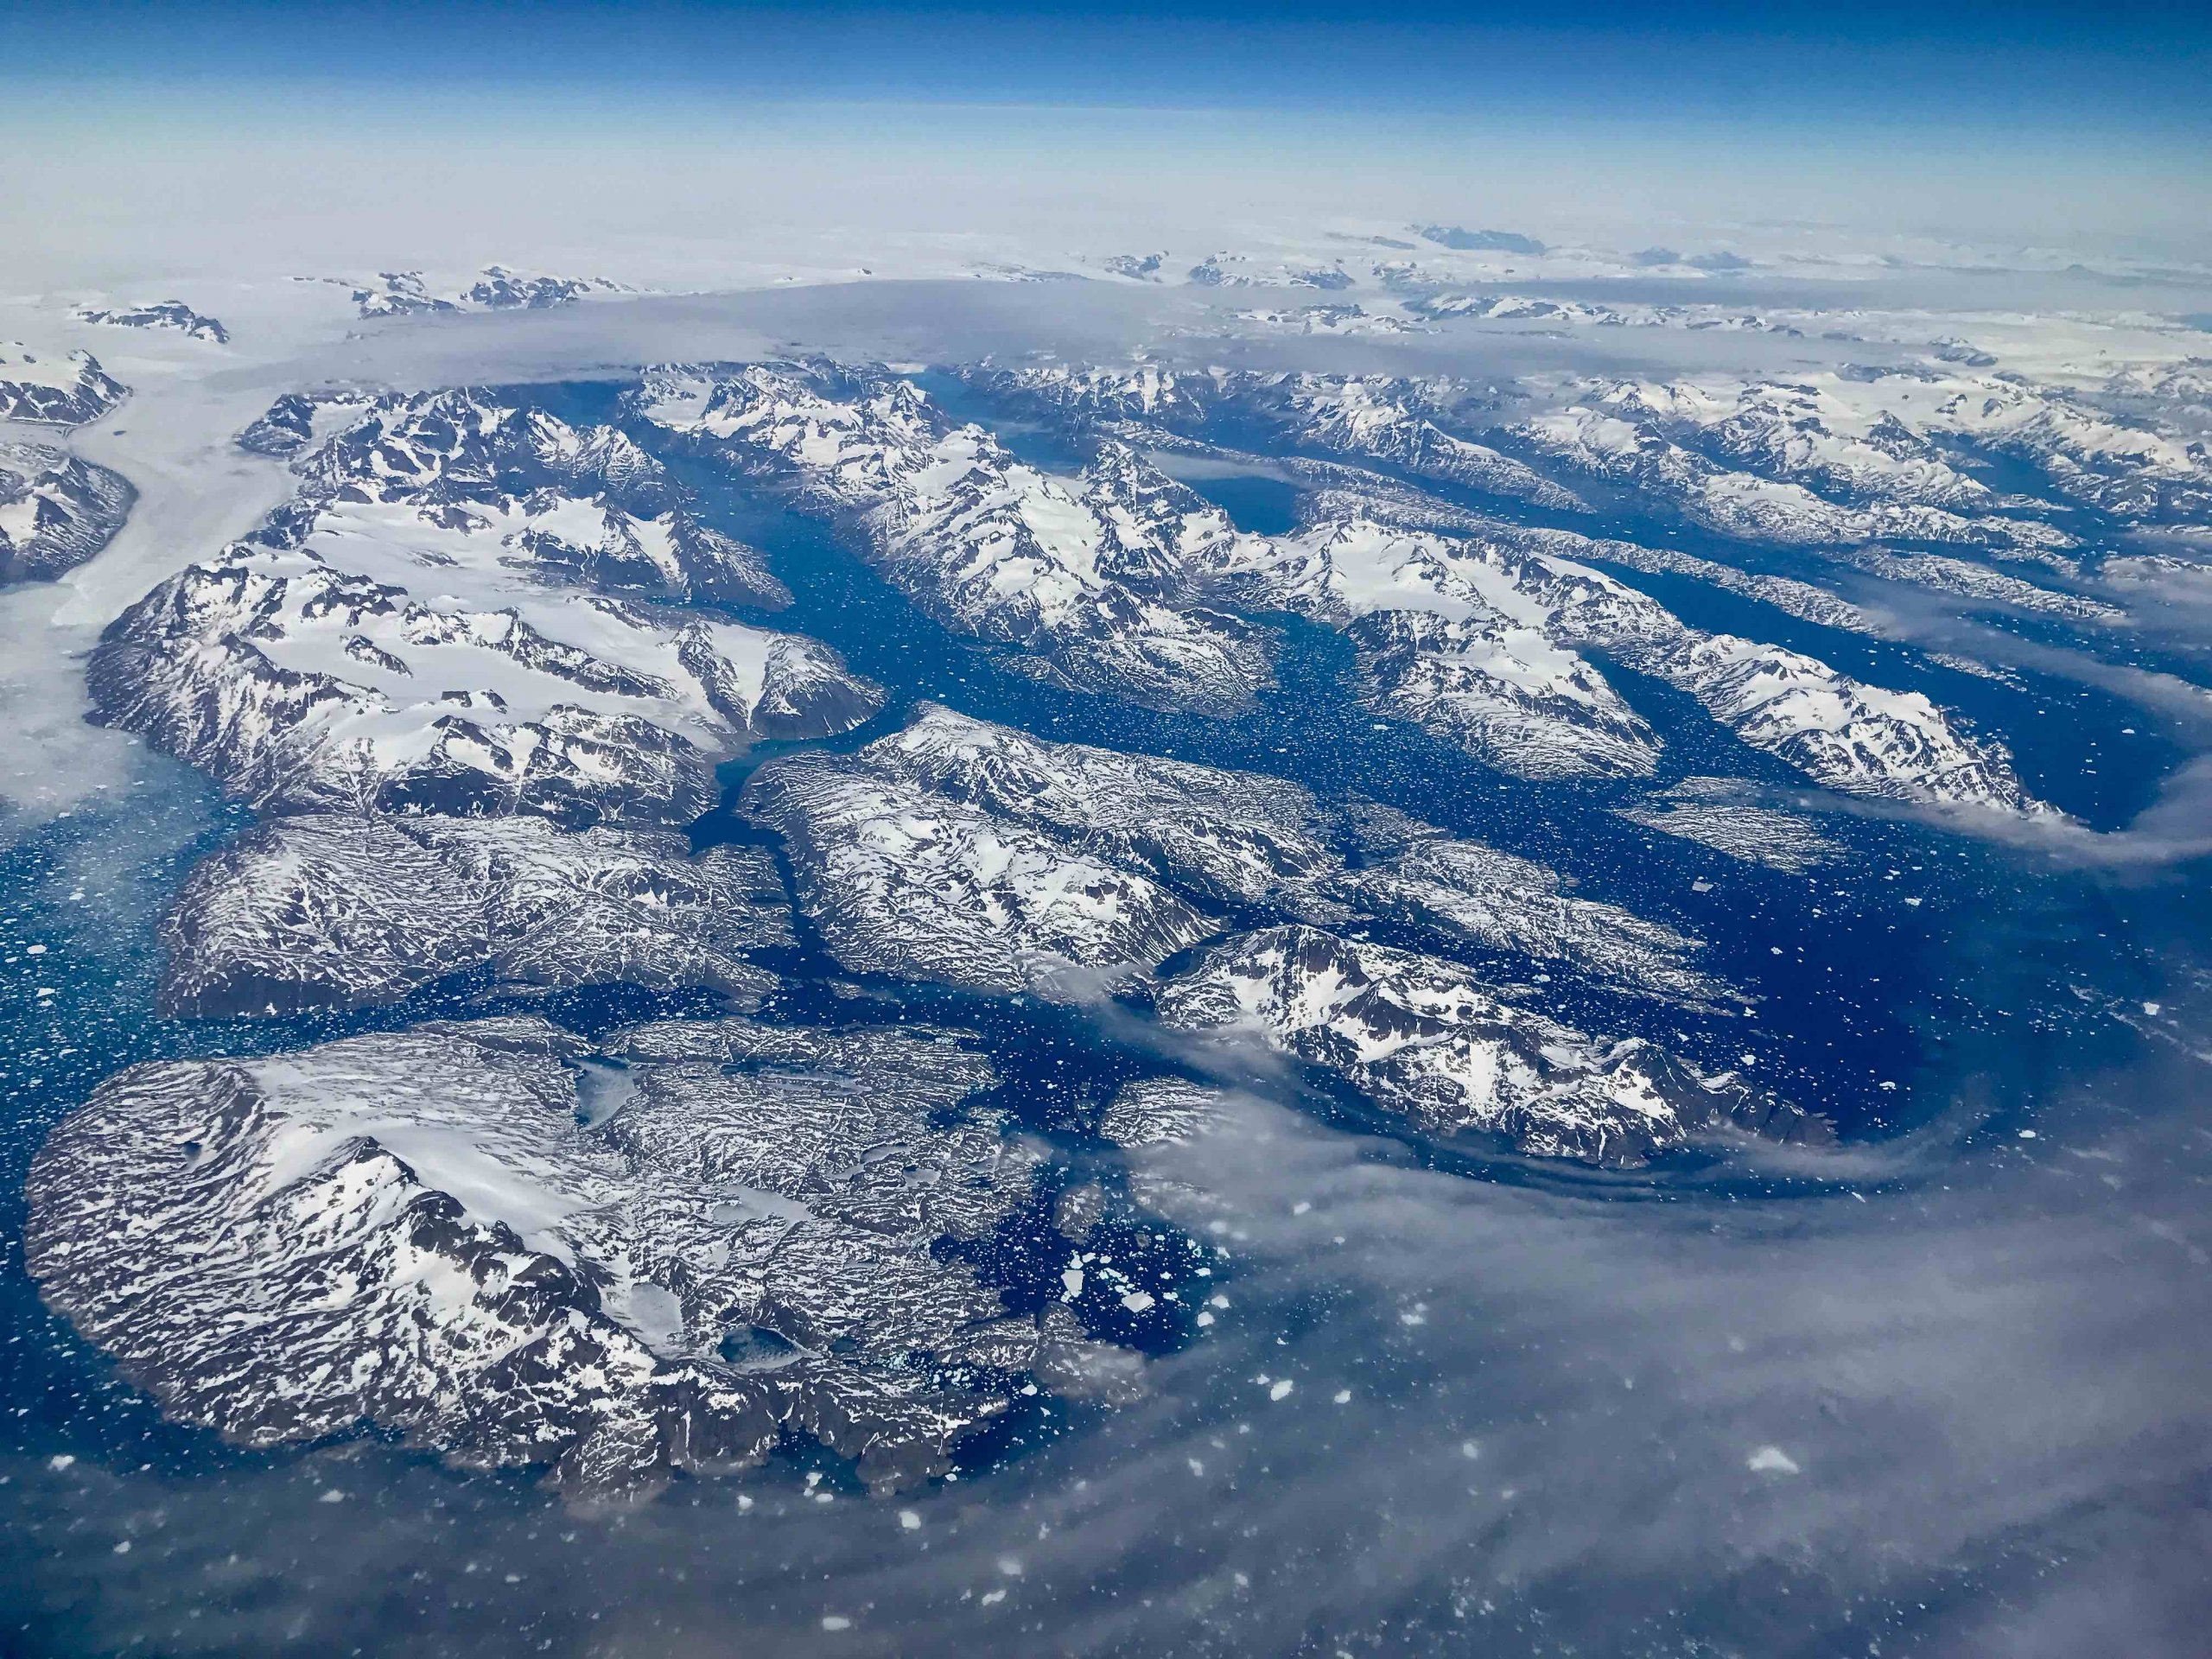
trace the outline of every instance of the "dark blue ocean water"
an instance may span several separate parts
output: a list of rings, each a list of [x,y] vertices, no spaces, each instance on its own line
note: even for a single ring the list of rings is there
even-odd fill
[[[1116,1330],[1163,1357],[1156,1403],[1116,1420],[1048,1401],[972,1452],[958,1481],[912,1500],[924,1524],[910,1530],[820,1460],[795,1456],[747,1482],[685,1482],[639,1507],[580,1513],[517,1477],[465,1477],[381,1440],[247,1454],[162,1420],[41,1306],[21,1264],[22,1177],[45,1131],[118,1066],[165,1056],[263,1052],[428,1017],[529,1006],[589,1033],[639,1017],[705,1011],[704,999],[610,990],[516,1001],[483,984],[451,984],[387,1010],[270,1020],[156,1020],[153,922],[186,869],[247,822],[184,769],[155,760],[129,795],[25,833],[0,853],[0,1473],[15,1519],[0,1535],[7,1651],[804,1652],[830,1649],[822,1617],[854,1617],[853,1650],[919,1653],[1025,1645],[1135,1652],[1563,1651],[1609,1629],[1641,1630],[1637,1651],[1859,1652],[1942,1651],[1947,1617],[2028,1569],[1996,1542],[1967,1565],[1880,1564],[1872,1545],[1763,1561],[1755,1584],[1714,1569],[1536,1551],[1501,1511],[1427,1516],[1404,1571],[1378,1572],[1361,1552],[1481,1433],[1555,1421],[1594,1442],[1630,1395],[1589,1394],[1588,1376],[1617,1363],[1590,1323],[1633,1260],[1740,1237],[1745,1252],[1812,1250],[1838,1204],[1873,1205],[1892,1239],[1972,1185],[1994,1180],[2093,1097],[2104,1110],[2166,1063],[2205,998],[2174,969],[2212,929],[2204,867],[2086,869],[1907,820],[1827,810],[1820,823],[1847,855],[1808,877],[1784,875],[1639,830],[1611,815],[1633,790],[1515,782],[1355,705],[1341,638],[1281,617],[1280,687],[1233,721],[1159,714],[1043,688],[924,618],[821,524],[767,492],[741,493],[694,467],[711,519],[765,549],[797,596],[779,622],[826,639],[891,693],[884,714],[840,747],[893,730],[922,699],[1052,737],[1288,776],[1331,802],[1357,792],[1556,867],[1587,897],[1620,903],[1708,940],[1707,965],[1756,999],[1752,1017],[1668,1013],[1576,991],[1564,1012],[1597,1029],[1648,1030],[1712,1065],[1740,1063],[1839,1124],[1847,1154],[1827,1165],[1700,1152],[1629,1177],[1532,1166],[1492,1147],[1408,1142],[1326,1089],[1289,1077],[1265,1084],[1313,1135],[1279,1125],[1239,1178],[1311,1193],[1332,1228],[1294,1248],[1254,1219],[1217,1236],[1193,1217],[1123,1238],[1125,1255],[1166,1287],[1229,1236],[1217,1281],[1239,1310],[1211,1335],[1179,1322]],[[1706,589],[1637,577],[1690,619],[1812,650],[1884,683],[1924,688],[2010,736],[2034,787],[2094,821],[2123,819],[2153,794],[2173,752],[2118,738],[2142,713],[2050,677],[2005,688],[1930,668],[1907,650],[1802,626]],[[1192,1065],[1125,1010],[1077,1011],[874,982],[862,1005],[829,988],[845,976],[803,937],[780,1014],[943,1019],[976,1029],[1007,1079],[998,1096],[1081,1174],[1116,1167],[1081,1132],[1087,1112],[1128,1077]],[[1503,1279],[1550,1285],[1538,1307],[1490,1303],[1497,1240],[1388,1297],[1389,1249],[1516,1207],[1567,1240],[1635,1213],[1666,1217],[1651,1243],[1551,1281],[1523,1262]],[[1668,739],[1667,773],[1802,781],[1717,728],[1676,692],[1624,674],[1624,690]],[[1324,1373],[1357,1382],[1338,1415],[1255,1420],[1255,1382],[1292,1368],[1308,1381],[1287,1410],[1322,1412]],[[1275,529],[1294,504],[1273,480],[1203,481],[1250,529]],[[1351,1472],[1383,1465],[1415,1426],[1448,1434],[1393,1500]],[[1041,1294],[1042,1256],[1014,1229],[986,1264],[1017,1300]],[[1242,1457],[1256,1473],[1190,1508],[1162,1488]],[[1532,1524],[1555,1539],[1605,1499],[1560,1487]],[[1642,1474],[1620,1478],[1635,1504],[1720,1503],[1692,1475],[1671,1501]],[[700,842],[760,834],[720,810],[693,828]],[[1254,1504],[1273,1468],[1294,1497]],[[1336,1527],[1308,1525],[1335,1491],[1344,1508]],[[607,404],[605,387],[569,392],[577,413]],[[831,1505],[807,1499],[805,1475],[827,1475]],[[733,796],[760,755],[724,769]],[[1823,1357],[1832,1391],[1852,1360]],[[1471,1637],[1483,1604],[1505,1611]]]

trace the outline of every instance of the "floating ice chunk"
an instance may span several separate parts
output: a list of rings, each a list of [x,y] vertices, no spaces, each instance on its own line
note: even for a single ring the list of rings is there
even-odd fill
[[[1769,1445],[1757,1448],[1746,1459],[1746,1467],[1753,1472],[1770,1472],[1793,1475],[1802,1472],[1800,1465],[1778,1446]]]
[[[1294,1382],[1289,1379],[1281,1379],[1274,1382],[1269,1389],[1269,1399],[1274,1402],[1279,1402],[1287,1397],[1294,1390]]]

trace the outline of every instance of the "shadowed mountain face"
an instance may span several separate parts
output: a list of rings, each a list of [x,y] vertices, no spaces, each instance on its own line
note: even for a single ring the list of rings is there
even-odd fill
[[[128,389],[102,369],[97,359],[83,350],[64,353],[35,351],[19,343],[0,344],[0,418],[66,429],[94,422],[112,410],[128,394]]]
[[[122,475],[46,445],[0,442],[0,583],[54,579],[99,553],[120,529],[128,515],[136,493]]]

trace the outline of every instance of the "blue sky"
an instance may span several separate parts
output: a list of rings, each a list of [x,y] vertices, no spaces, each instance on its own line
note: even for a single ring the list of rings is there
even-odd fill
[[[656,88],[681,98],[951,105],[1355,111],[1452,118],[1471,113],[1729,127],[2049,130],[2156,139],[2211,131],[2212,7],[1860,3],[1773,8],[1743,4],[1480,6],[1407,3],[1382,8],[1210,0],[1173,7],[1103,3],[1058,10],[1035,6],[395,3],[391,0],[341,7],[259,4],[60,4],[18,0],[0,16],[0,75],[22,87],[119,80],[150,89],[304,86],[400,96],[467,89]]]
[[[17,0],[0,9],[0,156],[26,186],[17,209],[49,239],[67,230],[128,242],[150,218],[346,210],[380,200],[397,220],[418,194],[439,197],[449,221],[553,191],[657,227],[754,215],[962,229],[1111,207],[1136,225],[1172,204],[1188,226],[1254,211],[1392,218],[1503,215],[1542,228],[1603,221],[1664,240],[1664,221],[1819,221],[2076,247],[2097,240],[2196,249],[2212,226],[2212,8],[1868,3],[1777,8],[1704,2],[1658,9],[1569,3],[1526,9],[1407,3],[1386,8],[1215,0],[1165,9],[1106,1],[1063,11],[1000,3],[782,6],[646,3],[69,4]]]

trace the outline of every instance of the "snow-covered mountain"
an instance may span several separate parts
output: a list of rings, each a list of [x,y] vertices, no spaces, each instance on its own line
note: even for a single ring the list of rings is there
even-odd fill
[[[1239,289],[1259,287],[1299,288],[1338,292],[1353,287],[1356,280],[1351,274],[1335,265],[1289,265],[1255,260],[1250,257],[1229,251],[1209,255],[1185,272],[1185,281],[1196,287]]]
[[[1213,597],[1294,611],[1349,631],[1376,709],[1410,719],[1504,769],[1535,777],[1648,775],[1658,741],[1584,652],[1591,648],[1688,691],[1740,737],[1834,789],[1898,800],[2044,812],[2021,787],[2001,742],[1974,734],[1923,696],[1867,685],[1799,651],[1690,628],[1656,601],[1592,567],[1597,562],[1706,579],[1822,625],[1872,632],[1872,624],[1850,604],[1805,582],[1738,570],[1689,555],[1517,524],[1411,495],[1403,486],[1338,470],[1303,501],[1301,528],[1287,536],[1212,537],[1185,569]],[[1174,405],[1189,389],[1163,381],[1152,384],[1154,401]]]
[[[1389,923],[1443,948],[1565,970],[1608,988],[1688,1003],[1723,998],[1726,989],[1692,964],[1697,942],[1616,906],[1567,895],[1554,871],[1376,808],[1326,813],[1306,789],[1284,779],[1040,739],[926,704],[907,728],[847,756],[795,755],[767,763],[747,788],[745,810],[784,835],[802,906],[846,966],[990,989],[1094,988],[1102,977],[1128,976],[1228,928],[1230,913],[1268,913],[1338,924],[1357,916]]]
[[[0,344],[0,419],[72,428],[96,421],[114,409],[128,394],[128,389],[105,372],[92,354],[81,351],[63,353],[36,351],[18,342]]]
[[[1707,304],[1602,303],[1515,294],[1446,294],[1420,296],[1407,302],[1407,309],[1425,317],[1572,327],[1669,328],[1688,332],[1751,333],[1802,337],[1803,329],[1792,321],[1758,312]]]
[[[1556,871],[1476,841],[1459,838],[1384,808],[1368,806],[1353,813],[1359,861],[1323,883],[1321,892],[1340,901],[1347,913],[1389,921],[1440,950],[1459,955],[1496,953],[1520,966],[1576,974],[1600,986],[1688,1005],[1726,1001],[1727,986],[1694,965],[1701,942],[1617,906],[1572,895]]]
[[[964,632],[1018,642],[1046,658],[1045,672],[1175,707],[1160,618],[1217,628],[1220,605],[1296,612],[1349,632],[1376,709],[1413,721],[1503,770],[1534,778],[1637,777],[1652,772],[1661,740],[1585,652],[1592,648],[1688,691],[1746,741],[1846,791],[1912,802],[2035,810],[1997,742],[1971,735],[1924,696],[1866,685],[1800,652],[1689,628],[1657,602],[1582,561],[1672,569],[1712,562],[1516,524],[1438,503],[1401,512],[1403,485],[1334,488],[1306,500],[1302,529],[1276,538],[1240,533],[1219,509],[1160,472],[1130,443],[1107,437],[1075,489],[1012,462],[981,428],[953,428],[921,392],[895,378],[759,368],[721,374],[672,369],[651,376],[639,406],[674,434],[743,466],[777,456],[822,498],[856,513],[891,577]],[[1382,460],[1357,435],[1394,431],[1429,455],[1446,435],[1415,411],[1451,399],[1433,388],[1380,401],[1370,382],[1176,372],[1147,365],[1130,370],[978,369],[970,377],[986,392],[1065,419],[1114,423],[1123,435],[1141,437],[1153,419],[1201,431],[1228,413],[1293,420],[1318,443]],[[1737,573],[1736,585],[1788,611],[1840,626],[1866,626],[1848,603],[1799,582]],[[1098,623],[1110,613],[1118,624],[1111,650],[1101,650]],[[1194,680],[1207,707],[1215,679]]]
[[[1513,428],[1548,454],[1674,499],[1699,523],[1755,539],[1847,543],[1888,538],[1986,546],[1994,554],[2062,565],[2075,538],[2043,518],[2056,505],[2075,505],[2145,524],[2202,518],[2212,510],[2212,448],[2196,428],[2101,405],[2085,395],[2008,375],[1929,365],[1887,370],[1826,371],[1780,381],[1712,376],[1669,382],[1593,380],[1571,387],[1580,406]],[[2003,494],[1971,462],[1977,454],[2025,464],[2037,494]]]
[[[1265,423],[1287,443],[1320,454],[1383,464],[1413,477],[1434,480],[1558,512],[1589,511],[1575,493],[1495,449],[1441,429],[1422,407],[1427,393],[1419,384],[1385,377],[1339,377],[1211,370],[1193,373],[1146,364],[1123,370],[1052,365],[1015,369],[982,367],[967,371],[967,378],[988,397],[1078,422],[1132,422],[1189,435],[1203,434],[1221,416]]]
[[[221,321],[197,311],[180,300],[143,302],[110,308],[81,304],[71,312],[79,321],[92,324],[177,332],[207,343],[221,345],[229,343],[229,334]]]
[[[1073,421],[1207,437],[1262,424],[1294,448],[1560,512],[1611,496],[1737,540],[1792,549],[1829,550],[1850,563],[1883,556],[1882,543],[1932,543],[2070,570],[2080,540],[2064,510],[2083,507],[2145,527],[2200,520],[2212,511],[2212,454],[2200,425],[2177,416],[2160,379],[2124,378],[2103,397],[1935,359],[1888,370],[1826,369],[1785,379],[1711,376],[1663,381],[1564,377],[1485,388],[1440,378],[1340,377],[1052,364],[966,371],[978,389],[1009,405]],[[1755,322],[1691,310],[1677,317],[1490,296],[1457,308],[1488,315],[1693,327]],[[1991,480],[2025,463],[2035,493],[2009,493]],[[1906,582],[1942,574],[1930,567],[1882,573]],[[2008,601],[2051,609],[2018,592]]]
[[[688,598],[760,592],[766,572],[741,544],[700,530],[675,508],[647,519],[616,503],[666,498],[658,467],[612,429],[582,431],[543,413],[500,407],[464,392],[378,399],[294,461],[302,488],[257,536],[177,574],[123,614],[105,636],[89,674],[99,715],[203,766],[232,791],[270,810],[432,810],[474,816],[538,812],[567,824],[684,821],[713,802],[713,763],[761,738],[800,738],[842,730],[874,712],[881,696],[819,642],[578,587],[579,577],[635,593]]]
[[[1851,793],[1936,804],[2046,811],[2024,793],[2001,743],[1972,734],[1925,696],[1867,685],[1801,652],[1689,627],[1656,601],[1583,562],[1592,557],[1634,563],[1636,549],[1446,513],[1450,531],[1425,528],[1382,499],[1339,492],[1309,500],[1307,523],[1288,537],[1241,537],[1212,573],[1255,602],[1292,610],[1348,630],[1376,709],[1411,721],[1505,770],[1529,777],[1648,776],[1660,741],[1584,652],[1593,649],[1687,691],[1748,744],[1780,758],[1823,785]]]
[[[2058,550],[2074,546],[2074,537],[2043,520],[1999,514],[1970,517],[1918,498],[1921,493],[1951,501],[1972,493],[1968,483],[1942,461],[1913,454],[1911,445],[1836,444],[1842,454],[1815,461],[1806,444],[1770,429],[1755,435],[1743,423],[1713,435],[1713,448],[1739,462],[1764,461],[1766,471],[1729,466],[1674,440],[1635,387],[1606,387],[1599,399],[1511,423],[1505,434],[1552,462],[1637,493],[1639,499],[1671,506],[1694,524],[1738,539],[1785,544],[1857,544],[1886,539],[1973,544],[2006,550]],[[1836,502],[1788,474],[1815,479],[1833,490],[1848,480],[1866,499],[1857,505]]]
[[[1319,811],[1308,791],[1289,780],[1073,743],[1052,743],[935,705],[924,705],[906,729],[869,744],[858,757],[880,775],[1046,832],[1116,864],[1167,883],[1202,901],[1223,905],[1267,903],[1334,871],[1340,862],[1323,838]]]
[[[1031,1376],[1071,1392],[1130,1374],[1136,1358],[1090,1340],[1068,1306],[1017,1317],[946,1245],[980,1238],[1029,1201],[1037,1163],[1002,1116],[966,1103],[995,1074],[953,1032],[771,1028],[738,1021],[639,1028],[608,1041],[615,1071],[582,1039],[540,1020],[506,1018],[365,1036],[259,1059],[161,1062],[118,1073],[48,1138],[30,1175],[27,1262],[46,1297],[172,1414],[255,1447],[318,1439],[367,1424],[474,1467],[537,1466],[582,1493],[758,1464],[785,1438],[810,1440],[853,1461],[872,1489],[893,1490],[943,1471],[958,1440],[1001,1413]]]
[[[1504,1136],[1529,1153],[1631,1167],[1716,1128],[1731,1124],[1781,1140],[1821,1143],[1834,1138],[1828,1124],[1726,1073],[1708,1077],[1643,1040],[1593,1039],[1526,1008],[1499,1000],[1460,964],[1294,925],[1243,934],[1211,948],[1159,993],[1160,1018],[1173,1027],[1228,1035],[1248,1035],[1346,1079],[1375,1105],[1436,1135],[1476,1131]]]
[[[1012,663],[1074,690],[1121,696],[1148,707],[1226,715],[1244,707],[1269,677],[1267,635],[1249,625],[1195,605],[1177,608],[1147,596],[1116,573],[1126,564],[1122,512],[1136,508],[1116,491],[1121,473],[1061,480],[1020,461],[982,428],[957,423],[915,385],[887,373],[848,373],[823,365],[658,369],[649,375],[637,407],[678,442],[748,474],[793,478],[809,499],[853,525],[872,562],[924,610],[954,632],[1021,652]]]
[[[1648,599],[1593,571],[1496,539],[1478,540],[1398,528],[1355,510],[1268,543],[1267,560],[1239,572],[1255,601],[1283,607],[1347,630],[1376,711],[1408,720],[1514,775],[1541,779],[1649,776],[1661,747],[1657,735],[1575,645],[1603,639],[1609,645],[1664,630],[1674,620]]]
[[[120,474],[89,463],[51,446],[0,442],[0,586],[12,582],[54,579],[99,553],[125,522],[135,498],[134,489]]]
[[[1306,336],[1384,336],[1421,332],[1421,326],[1393,315],[1370,311],[1357,304],[1313,305],[1294,309],[1263,308],[1234,312],[1232,324],[1222,331],[1231,335],[1243,332],[1233,324],[1252,325],[1270,334],[1285,333]]]
[[[746,810],[783,836],[799,901],[831,953],[846,968],[997,991],[1047,988],[1072,973],[1114,976],[1148,968],[1211,933],[1212,925],[1162,886],[1004,817],[884,775],[861,760],[807,753],[776,760],[761,767],[746,790]]]
[[[772,861],[760,849],[721,845],[694,856],[679,835],[599,828],[566,834],[540,817],[486,819],[308,813],[275,818],[202,861],[189,876],[162,926],[164,962],[156,1004],[166,1016],[208,1016],[386,1003],[447,976],[468,970],[555,988],[620,982],[652,987],[700,986],[752,1004],[775,985],[774,976],[747,959],[753,949],[791,943],[788,904]]]
[[[622,284],[601,277],[575,277],[520,272],[500,265],[489,265],[472,278],[435,289],[421,270],[388,271],[353,283],[350,296],[362,319],[478,310],[542,309],[569,303],[589,296],[629,292]]]

